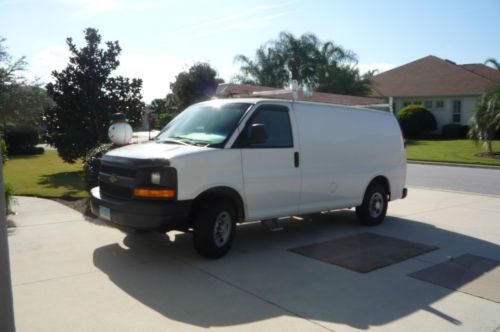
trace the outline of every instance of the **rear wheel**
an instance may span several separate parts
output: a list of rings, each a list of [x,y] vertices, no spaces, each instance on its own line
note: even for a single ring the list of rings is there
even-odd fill
[[[375,184],[370,185],[366,192],[361,206],[356,207],[356,214],[359,221],[363,224],[368,226],[372,226],[379,225],[384,219],[386,215],[388,204],[388,194],[387,190],[383,185],[375,183]]]
[[[225,255],[229,250],[233,241],[236,229],[236,214],[233,206],[228,201],[221,199],[210,199],[203,202],[200,206],[194,221],[194,243],[196,251],[202,256],[209,258],[219,258]]]

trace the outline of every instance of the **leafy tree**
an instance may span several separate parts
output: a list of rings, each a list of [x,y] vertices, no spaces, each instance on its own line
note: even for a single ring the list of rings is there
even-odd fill
[[[369,76],[362,77],[355,66],[357,62],[355,54],[330,41],[323,43],[315,35],[310,33],[304,34],[298,38],[287,32],[282,32],[277,40],[270,41],[257,49],[254,61],[244,55],[237,55],[234,60],[242,63],[240,69],[241,73],[236,78],[239,82],[275,87],[283,87],[291,80],[297,80],[300,85],[307,85],[318,91],[359,95],[369,94],[371,81]]]
[[[485,64],[491,64],[495,69],[500,71],[500,64],[496,59],[492,58],[488,58],[485,62]]]
[[[71,53],[67,67],[60,72],[56,71],[51,72],[56,82],[47,84],[48,95],[55,101],[55,106],[48,109],[45,113],[47,120],[48,141],[55,145],[61,158],[67,162],[73,162],[79,158],[83,158],[90,150],[99,144],[107,141],[107,132],[112,114],[119,112],[126,114],[132,126],[139,125],[144,107],[141,94],[142,80],[125,78],[121,76],[110,77],[112,73],[119,65],[118,57],[121,51],[118,41],[106,42],[106,49],[100,49],[101,37],[96,29],[90,28],[84,30],[86,45],[79,50],[71,38],[67,38],[67,44]]]
[[[18,76],[19,72],[22,72],[25,68],[26,64],[25,57],[22,57],[14,61],[7,51],[7,49],[3,44],[7,39],[0,37],[0,93],[4,92],[10,86],[14,84],[18,84],[22,81],[22,77]]]
[[[165,99],[165,104],[166,108],[170,111],[177,111],[178,109],[179,100],[178,100],[177,96],[172,93],[168,93]]]
[[[0,95],[0,119],[4,132],[7,130],[7,126],[14,127],[37,127],[41,122],[44,109],[53,105],[45,90],[35,85],[13,84]]]
[[[157,98],[158,99],[153,99],[148,107],[151,111],[157,114],[167,113],[168,111],[166,100],[167,99],[163,99]]]
[[[28,152],[38,141],[38,128],[41,123],[43,110],[51,105],[51,101],[44,89],[40,88],[36,82],[29,82],[22,74],[26,64],[23,56],[14,62],[8,53],[6,48],[2,45],[5,39],[0,38],[0,125],[2,129],[2,133],[12,155],[21,151]]]
[[[153,121],[152,128],[160,130],[168,124],[177,114],[167,113],[163,113],[156,115],[153,119]]]
[[[5,38],[0,37],[0,119],[3,131],[5,133],[7,122],[10,116],[10,108],[6,99],[10,99],[12,90],[16,88],[21,82],[22,78],[17,75],[24,70],[26,64],[24,56],[15,61],[13,61],[7,50],[8,49],[4,46]]]
[[[173,94],[168,94],[166,99],[162,99],[158,98],[152,100],[150,104],[147,107],[151,114],[153,120],[151,126],[152,129],[158,129],[160,130],[174,118],[178,114],[176,113],[177,107],[171,103],[175,102],[173,101]]]
[[[175,81],[169,85],[175,99],[176,99],[178,108],[182,110],[194,103],[210,99],[215,94],[218,84],[224,81],[221,79],[217,78],[217,72],[207,63],[197,63],[188,69],[188,71],[184,71],[178,74]]]
[[[476,142],[482,141],[489,153],[493,153],[492,142],[495,139],[496,133],[500,128],[500,85],[495,85],[485,92],[476,108],[470,123],[470,128],[468,134],[468,136]]]

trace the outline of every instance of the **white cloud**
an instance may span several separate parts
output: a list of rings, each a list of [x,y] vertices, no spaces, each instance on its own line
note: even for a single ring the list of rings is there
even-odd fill
[[[358,67],[361,74],[363,74],[369,71],[373,70],[377,70],[376,74],[382,73],[383,72],[394,68],[398,66],[397,65],[388,63],[377,63],[375,64],[358,64]]]
[[[280,8],[288,7],[295,2],[294,1],[284,2],[271,5],[261,5],[248,9],[241,13],[230,15],[220,18],[209,20],[184,27],[172,32],[172,34],[176,34],[180,32],[199,32],[199,35],[203,37],[217,33],[240,29],[244,27],[253,26],[259,23],[274,20],[287,14],[288,13],[283,11],[276,13],[276,11]]]
[[[100,13],[112,11],[125,10],[129,10],[152,9],[161,7],[164,4],[158,0],[147,1],[133,0],[60,0],[60,2],[78,7],[78,11],[76,12],[76,16],[87,16]]]

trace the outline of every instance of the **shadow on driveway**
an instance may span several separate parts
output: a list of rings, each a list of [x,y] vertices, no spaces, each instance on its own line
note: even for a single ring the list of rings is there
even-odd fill
[[[239,225],[233,250],[221,260],[206,260],[197,256],[192,247],[192,238],[190,234],[178,234],[173,241],[162,234],[126,235],[123,244],[114,244],[101,247],[94,251],[94,265],[108,275],[109,279],[136,300],[171,319],[202,327],[220,327],[251,323],[284,315],[299,317],[314,321],[321,326],[336,323],[362,329],[387,324],[420,310],[428,311],[452,325],[462,325],[453,315],[433,308],[431,304],[455,292],[411,278],[406,275],[448,258],[446,252],[463,250],[491,258],[500,257],[500,247],[495,244],[442,229],[417,221],[388,217],[385,223],[376,228],[369,228],[372,232],[438,246],[443,249],[366,274],[358,273],[291,253],[287,249],[366,231],[366,227],[357,225],[353,211],[339,211],[332,214],[309,216],[302,221],[283,221],[285,230],[281,232],[270,232],[257,223]]]

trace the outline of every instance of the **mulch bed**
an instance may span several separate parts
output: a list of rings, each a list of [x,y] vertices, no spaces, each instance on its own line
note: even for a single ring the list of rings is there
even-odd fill
[[[478,157],[491,158],[496,159],[500,159],[500,152],[491,152],[493,153],[487,152],[480,152],[482,153],[478,153],[474,155]]]

